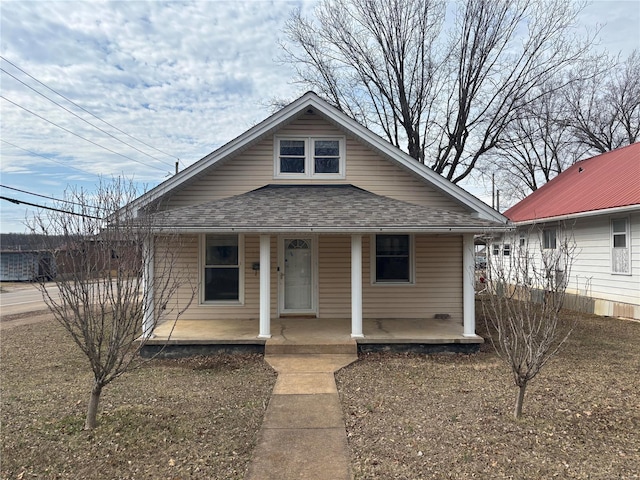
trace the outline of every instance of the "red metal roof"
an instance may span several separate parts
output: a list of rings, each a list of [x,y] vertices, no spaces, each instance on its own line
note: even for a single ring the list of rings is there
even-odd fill
[[[505,212],[504,215],[514,222],[520,222],[574,214],[624,206],[640,205],[640,142],[578,162]]]

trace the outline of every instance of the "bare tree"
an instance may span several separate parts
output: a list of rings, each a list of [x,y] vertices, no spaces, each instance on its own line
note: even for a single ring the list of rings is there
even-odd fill
[[[637,142],[640,138],[640,51],[634,50],[625,61],[603,74],[594,76],[583,75],[578,71],[579,78],[572,82],[572,88],[566,89],[563,100],[569,108],[567,122],[577,141],[590,149],[592,153],[603,153]]]
[[[587,153],[589,148],[578,142],[567,124],[569,115],[567,105],[563,98],[564,90],[550,86],[543,89],[545,93],[540,94],[534,93],[535,98],[527,104],[520,116],[512,121],[505,130],[503,139],[491,155],[494,161],[490,171],[495,174],[503,196],[504,203],[511,204],[522,199],[572,165]],[[566,85],[564,89],[570,89],[572,85]]]
[[[285,60],[296,67],[300,82],[314,89],[337,107],[365,125],[376,127],[393,145],[405,148],[411,156],[454,182],[458,182],[472,173],[486,153],[494,149],[502,138],[505,129],[535,97],[532,92],[544,93],[543,86],[559,72],[581,61],[588,51],[592,39],[580,39],[572,34],[572,24],[584,5],[568,0],[551,0],[543,2],[528,0],[471,0],[459,2],[451,31],[443,31],[446,3],[442,0],[323,0],[315,10],[316,22],[303,17],[299,11],[293,13],[286,26]]]
[[[575,255],[575,244],[572,238],[554,229],[539,230],[534,227],[522,237],[518,235],[504,241],[514,248],[489,256],[487,289],[482,297],[483,312],[488,323],[491,341],[497,353],[511,369],[513,380],[518,389],[514,412],[515,418],[520,418],[527,385],[557,352],[568,338],[573,327],[563,327],[559,321],[571,268]]]
[[[88,359],[93,375],[93,381],[84,429],[95,429],[100,396],[104,387],[131,369],[139,367],[143,362],[138,354],[151,336],[153,329],[161,321],[175,321],[190,304],[195,294],[187,271],[177,264],[180,237],[172,232],[161,231],[154,227],[152,214],[139,218],[129,203],[138,196],[134,183],[115,178],[111,183],[101,181],[95,192],[68,189],[58,208],[39,212],[29,222],[30,231],[43,236],[43,247],[54,253],[56,265],[46,265],[47,275],[39,280],[38,286],[49,309]],[[145,266],[154,263],[155,275],[145,275]],[[180,305],[177,293],[182,286],[191,296],[183,294]],[[163,239],[161,253],[153,240],[158,237]],[[64,243],[60,249],[60,238]]]

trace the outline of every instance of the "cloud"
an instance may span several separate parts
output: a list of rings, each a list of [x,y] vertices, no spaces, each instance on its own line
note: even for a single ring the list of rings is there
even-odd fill
[[[242,1],[163,2],[147,1],[86,2],[48,1],[27,2],[9,1],[0,3],[0,54],[49,86],[111,124],[145,143],[140,143],[78,109],[3,61],[2,68],[133,147],[125,145],[66,112],[3,73],[2,78],[2,95],[58,125],[86,138],[81,139],[1,99],[2,139],[62,163],[69,168],[2,143],[2,183],[28,185],[28,190],[62,194],[45,183],[52,179],[63,188],[65,182],[91,189],[98,175],[126,174],[152,186],[165,179],[179,157],[183,167],[196,161],[271,114],[269,100],[276,98],[294,98],[303,92],[292,82],[294,74],[292,67],[276,63],[281,54],[278,40],[291,10],[299,7],[310,15],[315,1],[293,1]],[[637,14],[624,12],[639,4],[617,2],[605,10],[624,26],[607,38],[613,42],[620,37],[637,38]],[[5,219],[5,209],[3,205],[2,231],[13,228]],[[604,17],[597,6],[588,14]],[[121,154],[109,152],[94,142]]]

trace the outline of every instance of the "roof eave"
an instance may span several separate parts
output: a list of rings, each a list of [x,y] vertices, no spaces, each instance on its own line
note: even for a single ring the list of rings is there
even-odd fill
[[[298,113],[310,107],[317,109],[321,114],[347,129],[362,141],[388,158],[398,162],[405,168],[428,181],[437,189],[471,209],[480,218],[506,224],[508,219],[457,185],[451,182],[387,142],[379,136],[322,100],[314,92],[308,92],[299,98],[239,136],[170,178],[132,202],[131,206],[135,209],[141,208],[177,188],[183,183],[200,174],[238,150],[254,142],[293,118]]]
[[[256,234],[350,234],[373,234],[377,233],[414,234],[469,234],[499,233],[513,230],[514,226],[512,225],[485,227],[480,226],[470,227],[359,227],[340,228],[332,227],[215,227],[184,227],[172,225],[165,227],[158,226],[158,232],[188,234],[223,233]]]
[[[514,225],[518,226],[523,225],[531,225],[541,223],[558,222],[589,217],[603,215],[613,215],[621,213],[627,213],[636,210],[640,210],[640,204],[635,204],[619,207],[614,207],[605,209],[593,210],[568,214],[546,217],[532,219],[520,221],[513,221]]]

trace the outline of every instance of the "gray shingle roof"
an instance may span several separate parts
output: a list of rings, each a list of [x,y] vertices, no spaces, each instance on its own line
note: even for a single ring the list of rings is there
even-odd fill
[[[231,231],[240,232],[377,232],[381,231],[410,232],[479,232],[505,228],[502,224],[477,218],[469,214],[450,211],[438,208],[421,206],[378,195],[350,185],[268,185],[261,188],[235,196],[154,214],[154,223],[160,227],[197,232]]]

